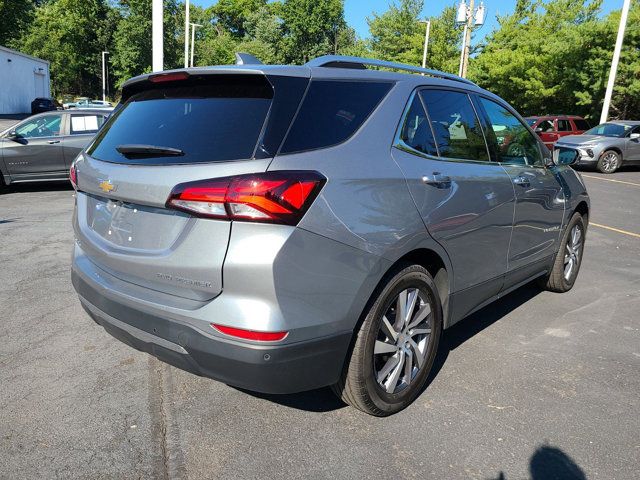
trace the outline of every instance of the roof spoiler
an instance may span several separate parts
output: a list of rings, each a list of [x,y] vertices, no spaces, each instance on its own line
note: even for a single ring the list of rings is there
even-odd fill
[[[259,59],[252,55],[247,53],[240,52],[236,52],[235,55],[236,60],[235,63],[237,65],[262,65],[263,63]]]

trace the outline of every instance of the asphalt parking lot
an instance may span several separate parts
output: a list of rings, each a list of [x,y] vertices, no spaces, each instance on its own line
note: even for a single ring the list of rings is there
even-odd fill
[[[640,464],[640,169],[627,169],[610,176],[583,172],[592,198],[592,213],[581,274],[572,292],[559,296],[527,285],[446,331],[430,385],[411,407],[389,419],[372,418],[338,402],[327,389],[289,396],[255,395],[172,368],[111,338],[83,312],[69,281],[73,192],[67,185],[45,184],[12,188],[0,195],[0,415],[0,478],[166,478],[177,479],[234,478],[341,478],[636,479]]]

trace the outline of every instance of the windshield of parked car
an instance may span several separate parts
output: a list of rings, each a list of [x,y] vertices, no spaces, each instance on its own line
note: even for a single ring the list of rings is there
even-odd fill
[[[598,135],[612,137],[624,137],[626,134],[632,127],[631,125],[618,124],[610,123],[604,123],[588,130],[583,133],[586,135]]]

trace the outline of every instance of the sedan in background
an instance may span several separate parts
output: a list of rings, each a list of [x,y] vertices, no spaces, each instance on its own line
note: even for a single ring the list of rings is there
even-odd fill
[[[31,103],[31,113],[36,114],[51,111],[55,111],[59,109],[62,109],[62,105],[55,99],[50,97],[40,97],[35,99]]]
[[[79,101],[67,104],[67,109],[75,109],[73,108],[82,109],[92,108],[107,109],[113,109],[113,105],[110,102],[97,100],[85,99],[78,100]]]
[[[565,137],[560,141],[556,142],[555,147],[565,147],[577,149],[580,153],[578,165],[594,168],[607,175],[614,172],[623,165],[640,165],[640,121],[611,121],[597,126],[580,135],[573,135]]]
[[[102,110],[84,110],[80,111],[59,111],[35,115],[0,133],[0,184],[8,185],[14,183],[34,181],[59,181],[68,180],[70,165],[77,155],[91,140],[106,119],[110,112]]]

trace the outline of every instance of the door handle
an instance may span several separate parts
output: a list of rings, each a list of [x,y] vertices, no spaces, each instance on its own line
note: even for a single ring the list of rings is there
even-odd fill
[[[449,176],[441,174],[440,172],[434,172],[431,176],[426,175],[422,177],[422,181],[424,184],[437,186],[441,188],[447,188],[451,185],[451,180]]]
[[[521,175],[514,178],[513,181],[514,184],[519,185],[523,187],[528,187],[530,186],[530,182],[528,178],[524,176]]]
[[[49,143],[47,144],[55,144],[60,143],[60,140],[52,140],[47,142]]]

